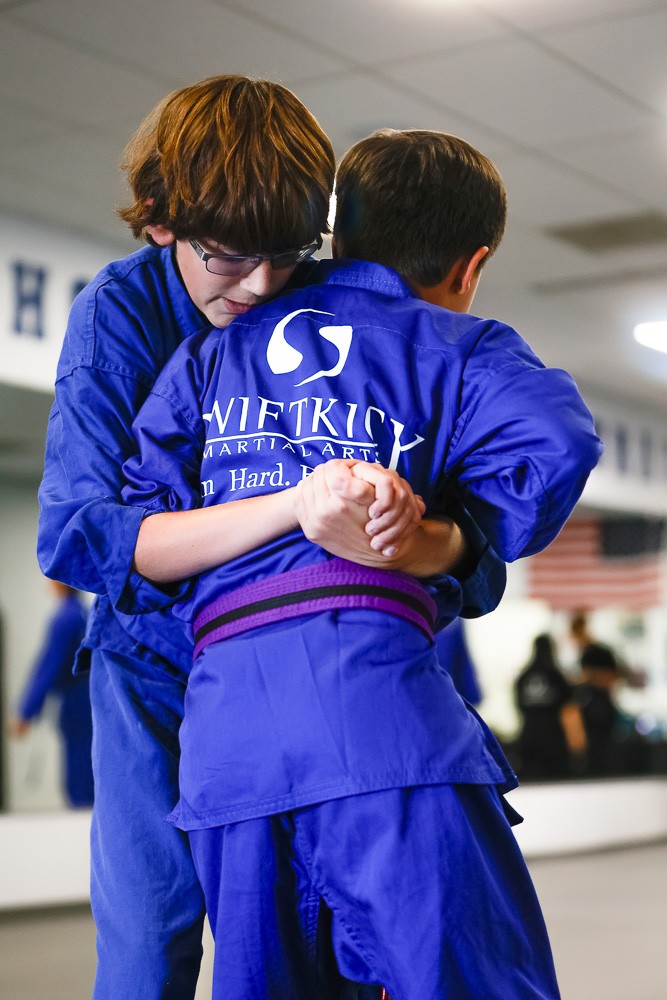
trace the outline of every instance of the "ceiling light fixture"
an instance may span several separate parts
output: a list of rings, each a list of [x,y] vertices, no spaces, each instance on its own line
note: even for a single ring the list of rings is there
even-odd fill
[[[655,350],[667,353],[667,321],[657,321],[638,324],[633,330],[634,338],[638,343]]]

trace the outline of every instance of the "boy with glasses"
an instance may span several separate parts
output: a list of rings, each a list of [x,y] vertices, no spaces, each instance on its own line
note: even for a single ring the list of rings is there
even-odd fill
[[[130,425],[164,364],[183,341],[229,323],[281,291],[301,260],[317,246],[325,229],[334,170],[333,154],[327,136],[295,96],[278,84],[222,75],[170,94],[148,117],[128,147],[126,166],[135,201],[121,214],[137,237],[147,236],[150,245],[106,267],[78,297],[72,309],[58,369],[40,496],[39,560],[45,574],[97,595],[78,669],[90,668],[94,729],[95,804],[92,831],[92,905],[98,931],[98,967],[94,993],[96,1000],[186,1000],[193,998],[200,959],[204,905],[186,836],[163,821],[177,802],[178,734],[192,653],[191,636],[169,608],[170,596],[141,577],[131,567],[136,537],[144,512],[121,505],[122,463],[135,450]],[[342,490],[326,517],[341,541],[361,508],[354,500],[379,504],[380,545],[400,543],[401,533],[417,521],[420,505],[398,480],[375,470],[378,495],[341,466]],[[261,543],[269,532],[275,498],[239,517],[252,545]],[[444,523],[442,537],[458,552],[461,537]],[[482,584],[488,579],[488,552],[479,571]],[[215,550],[215,527],[208,530],[208,548]],[[482,609],[493,606],[481,587]],[[138,604],[147,613],[132,615]]]
[[[494,739],[439,665],[432,632],[461,612],[461,589],[436,588],[432,522],[419,522],[398,552],[378,565],[368,544],[350,563],[322,527],[316,512],[331,499],[330,459],[366,478],[370,458],[405,478],[436,517],[456,499],[469,509],[497,552],[508,561],[533,553],[551,542],[570,513],[601,450],[590,416],[569,374],[545,368],[515,331],[501,323],[468,315],[484,263],[500,243],[505,223],[505,190],[494,164],[467,143],[441,132],[387,131],[359,143],[343,158],[338,175],[333,261],[318,262],[307,285],[239,318],[225,330],[194,336],[170,359],[133,425],[140,452],[126,463],[125,499],[147,513],[137,536],[136,569],[177,601],[176,613],[192,621],[195,649],[181,732],[180,801],[171,818],[190,838],[218,948],[214,971],[215,1000],[291,1000],[330,996],[325,965],[332,940],[339,970],[353,981],[383,985],[396,1000],[555,1000],[559,995],[546,931],[529,877],[514,838],[502,793],[517,783]],[[263,504],[273,496],[273,534],[249,552],[248,539],[236,530],[241,504]],[[204,510],[218,510],[220,543],[212,560],[205,536],[188,527]],[[360,517],[356,539],[365,544],[375,527]],[[332,921],[323,938],[323,913]]]

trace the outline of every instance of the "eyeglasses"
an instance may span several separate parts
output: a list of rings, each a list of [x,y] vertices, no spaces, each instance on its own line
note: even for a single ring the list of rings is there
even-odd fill
[[[319,238],[301,249],[290,250],[271,255],[255,255],[249,256],[233,255],[224,253],[214,254],[207,252],[194,240],[188,240],[191,246],[202,261],[210,273],[227,276],[244,276],[250,273],[264,261],[270,262],[272,268],[277,270],[295,266],[321,247],[323,241]]]

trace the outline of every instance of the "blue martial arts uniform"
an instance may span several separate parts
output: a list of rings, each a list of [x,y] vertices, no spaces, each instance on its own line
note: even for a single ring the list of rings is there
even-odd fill
[[[393,840],[385,856],[398,864],[397,831],[411,829],[410,845],[431,816],[420,844],[432,842],[433,873],[442,869],[446,841],[466,841],[459,831],[442,831],[432,817],[460,813],[461,827],[475,828],[474,813],[502,815],[491,799],[516,781],[490,732],[460,698],[428,638],[410,622],[375,610],[344,607],[256,628],[203,648],[190,675],[181,738],[180,801],[172,820],[191,832],[208,901],[214,913],[236,878],[239,956],[224,948],[216,979],[221,996],[309,996],[312,985],[290,979],[312,945],[310,895],[326,901],[332,910],[340,970],[364,982],[380,981],[400,997],[557,997],[549,951],[537,908],[531,903],[534,961],[525,945],[518,965],[490,983],[488,966],[434,943],[452,935],[454,906],[442,902],[454,890],[471,896],[470,918],[497,947],[496,953],[514,953],[531,890],[525,873],[509,898],[514,916],[495,937],[484,913],[486,865],[479,862],[484,831],[473,831],[471,855],[460,854],[461,872],[428,897],[434,917],[426,968],[416,958],[422,945],[403,933],[425,899],[406,870],[398,896],[386,893],[396,874],[389,871],[376,898],[370,886],[378,849],[374,828],[364,837],[370,815]],[[316,464],[335,457],[374,460],[399,471],[424,498],[429,515],[443,510],[448,496],[457,492],[501,557],[511,560],[541,549],[555,536],[572,509],[601,450],[590,415],[567,373],[546,369],[514,331],[500,323],[442,310],[418,300],[395,273],[377,265],[357,262],[320,262],[310,286],[258,309],[223,330],[189,339],[169,362],[133,425],[140,453],[127,463],[125,499],[151,513],[232,501],[294,485]],[[296,531],[171,590],[181,617],[192,621],[220,598],[283,573],[329,561],[329,555]],[[295,931],[268,914],[266,897],[241,909],[240,868],[222,872],[234,852],[227,844],[230,829],[239,844],[273,841],[278,884],[288,842],[293,865],[302,865],[302,954],[286,973],[286,951],[275,954],[280,934],[292,942]],[[358,923],[358,909],[379,906],[389,904],[393,960],[381,956],[377,920]],[[443,625],[461,610],[461,587],[453,580],[434,591]],[[493,892],[517,869],[516,848],[506,845],[492,854]],[[250,923],[277,928],[258,959],[243,932],[244,916],[251,911]],[[443,809],[442,802],[461,786],[482,785],[481,795],[466,804]],[[322,851],[323,809],[336,836]],[[428,958],[441,953],[442,966]]]
[[[54,404],[48,428],[44,477],[40,489],[39,561],[44,574],[96,595],[79,667],[89,660],[94,730],[93,755],[96,790],[91,846],[91,898],[98,934],[98,964],[94,999],[188,1000],[194,996],[201,951],[203,900],[186,837],[163,820],[178,802],[178,731],[182,719],[184,690],[192,661],[191,637],[168,607],[172,598],[131,571],[138,526],[146,511],[121,505],[122,463],[135,449],[130,426],[162,367],[182,341],[211,327],[190,299],[174,264],[173,248],[146,247],[104,268],[77,298],[72,310],[58,367]],[[464,589],[464,603],[470,616],[491,611],[503,593],[505,567],[469,522],[465,530],[479,561]],[[149,611],[134,618],[137,603]]]
[[[92,725],[88,678],[87,674],[73,674],[73,667],[77,651],[84,637],[86,626],[86,612],[79,597],[73,594],[58,601],[58,606],[49,623],[42,647],[19,704],[18,717],[29,722],[41,713],[47,696],[54,695],[59,701],[57,721],[63,744],[63,786],[68,803],[75,807],[90,807],[93,803],[93,781],[91,757]]]
[[[209,327],[185,291],[170,251],[147,247],[105,268],[77,298],[71,312],[57,373],[56,396],[48,428],[44,477],[40,489],[39,561],[45,574],[98,595],[92,610],[80,666],[91,660],[90,684],[94,726],[93,759],[96,792],[91,839],[91,900],[97,928],[98,961],[94,1000],[140,997],[144,1000],[187,1000],[194,996],[200,959],[204,904],[186,838],[163,821],[177,800],[178,738],[184,692],[191,661],[191,644],[180,623],[168,612],[157,611],[137,618],[127,615],[135,591],[150,587],[130,571],[141,512],[120,505],[122,463],[132,451],[131,422],[166,360],[186,336]],[[163,595],[155,592],[156,608],[166,603]]]

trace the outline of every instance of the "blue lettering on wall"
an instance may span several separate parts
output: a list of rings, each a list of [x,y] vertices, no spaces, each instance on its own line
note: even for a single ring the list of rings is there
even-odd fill
[[[629,458],[628,451],[628,433],[626,427],[622,425],[617,425],[615,433],[616,457],[616,469],[622,476],[628,472],[628,462]]]
[[[71,287],[71,296],[70,301],[73,302],[80,293],[86,286],[89,282],[89,279],[79,278],[73,281]]]
[[[12,265],[14,276],[14,322],[13,329],[17,334],[32,336],[38,338],[44,338],[44,290],[47,276],[47,272],[45,268],[20,261],[15,261]]]
[[[650,431],[645,429],[641,431],[640,440],[640,468],[641,474],[644,478],[648,479],[652,477],[653,469],[653,440]]]

